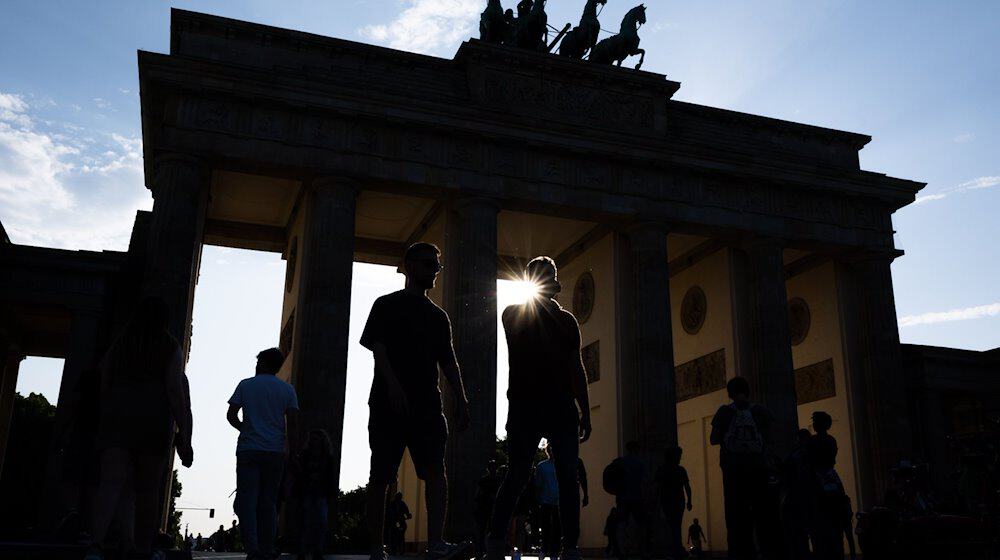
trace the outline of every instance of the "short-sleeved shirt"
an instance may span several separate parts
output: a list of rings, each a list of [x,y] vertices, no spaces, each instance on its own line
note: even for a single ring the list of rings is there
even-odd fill
[[[417,413],[441,410],[441,398],[438,380],[439,372],[438,365],[455,362],[450,323],[447,313],[425,296],[401,290],[376,299],[360,339],[361,345],[373,352],[378,342],[385,346],[390,364],[407,398],[411,413]],[[384,379],[376,371],[368,404],[373,408],[383,410],[388,409],[388,392]]]
[[[285,415],[288,410],[298,410],[298,402],[294,387],[273,375],[261,374],[241,381],[228,402],[232,405],[239,406],[243,412],[243,425],[237,444],[237,452],[250,451],[285,452]]]
[[[688,473],[685,468],[679,465],[663,465],[657,471],[655,479],[660,490],[660,498],[662,502],[671,504],[678,503],[685,504],[686,497],[684,491],[685,486],[690,485]]]
[[[509,353],[509,379],[508,398],[512,400],[549,401],[572,399],[572,378],[582,366],[580,359],[580,334],[578,324],[574,316],[559,305],[556,301],[548,299],[535,299],[524,304],[508,306],[502,316]]]
[[[553,461],[548,459],[539,463],[535,471],[535,483],[538,493],[538,503],[545,505],[558,505],[559,501],[559,489],[555,466]]]
[[[826,471],[834,468],[838,451],[838,446],[835,438],[827,433],[818,433],[811,436],[806,444],[806,457],[809,465],[812,469],[817,470]]]
[[[624,470],[624,484],[622,490],[618,495],[619,500],[632,501],[641,501],[643,498],[643,486],[646,476],[646,469],[645,465],[639,457],[635,455],[626,454],[619,459]]]
[[[765,463],[763,453],[757,454],[745,454],[753,456],[737,456],[728,452],[723,443],[720,447],[720,466],[724,468],[746,466],[764,466]],[[769,440],[769,434],[772,423],[772,417],[770,413],[764,406],[753,403],[747,403],[751,408],[751,414],[766,447]],[[722,405],[712,419],[712,429],[724,438],[736,413],[733,405]]]

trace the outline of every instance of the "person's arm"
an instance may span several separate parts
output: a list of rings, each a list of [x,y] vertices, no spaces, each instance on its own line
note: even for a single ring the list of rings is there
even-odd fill
[[[573,341],[570,347],[572,353],[571,360],[575,371],[571,375],[571,389],[580,411],[580,418],[579,435],[581,443],[586,441],[591,437],[592,429],[588,382],[586,372],[582,360],[580,327],[572,315],[571,334]]]
[[[239,417],[238,413],[242,407],[237,404],[230,404],[227,413],[227,419],[230,425],[238,431],[242,432],[243,424]]]
[[[186,378],[183,372],[183,356],[179,346],[172,356],[170,364],[167,369],[166,386],[166,394],[170,411],[178,427],[177,453],[185,467],[190,467],[193,462],[193,450],[191,445],[192,429],[192,417],[190,401]]]
[[[691,511],[693,506],[692,503],[692,492],[689,477],[685,468],[681,467],[683,474],[683,480],[684,490],[686,497],[686,507],[688,511]]]
[[[589,503],[589,493],[586,467],[582,460],[578,458],[578,477],[580,486],[583,494],[582,501],[582,506],[586,507]]]
[[[286,428],[289,447],[289,455],[292,460],[293,464],[297,463],[299,449],[299,411],[298,406],[286,409],[285,413],[286,419]]]
[[[445,319],[445,326],[442,336],[439,362],[442,372],[447,380],[454,399],[457,427],[460,432],[468,427],[470,421],[469,412],[469,405],[465,391],[459,366],[454,350],[450,323]]]
[[[711,423],[712,427],[710,435],[710,445],[721,445],[723,439],[728,428],[728,423],[730,420],[728,417],[728,407],[722,406],[716,413]]]

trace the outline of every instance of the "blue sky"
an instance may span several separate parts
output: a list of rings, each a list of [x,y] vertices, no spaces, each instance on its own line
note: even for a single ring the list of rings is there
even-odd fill
[[[996,210],[1000,205],[1000,53],[1000,3],[991,0],[962,2],[813,0],[709,1],[674,2],[647,0],[648,23],[639,31],[648,54],[644,68],[683,83],[676,99],[873,135],[873,140],[861,153],[862,168],[929,183],[919,202],[896,213],[897,245],[907,252],[893,267],[902,341],[982,350],[1000,346],[1000,298]],[[484,0],[241,1],[167,2],[131,0],[92,2],[7,0],[0,8],[0,218],[14,242],[80,249],[125,249],[135,209],[152,207],[142,179],[136,49],[168,52],[170,6],[449,57],[476,30]],[[225,496],[233,489],[232,434],[224,423],[224,403],[236,381],[251,372],[253,352],[276,341],[283,267],[276,255],[207,247],[195,307],[195,331],[190,368],[197,425],[195,468],[182,473],[186,504],[218,508],[222,518],[210,521],[194,512],[184,517],[200,532],[229,519]],[[364,429],[367,412],[364,401],[370,377],[370,358],[352,346],[343,484],[350,487],[363,481],[367,450]],[[357,265],[351,340],[355,340],[372,299],[402,281],[388,269]],[[23,364],[19,390],[56,394],[59,362],[33,358]],[[583,0],[549,0],[550,22],[577,21]],[[614,30],[634,1],[610,0],[601,17],[603,28]]]

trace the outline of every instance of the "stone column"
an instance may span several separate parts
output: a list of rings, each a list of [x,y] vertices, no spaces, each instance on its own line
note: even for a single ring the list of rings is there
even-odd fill
[[[170,330],[180,343],[185,357],[184,365],[189,354],[194,291],[199,271],[204,227],[209,193],[208,173],[201,161],[196,158],[179,154],[164,154],[154,160],[152,183],[147,185],[152,192],[154,203],[148,236],[142,295],[162,298],[170,308]],[[165,528],[168,514],[173,458],[173,453],[163,474],[163,484],[161,528]]]
[[[798,428],[797,404],[788,318],[786,285],[784,276],[783,245],[778,239],[755,239],[746,243],[746,308],[748,316],[748,327],[746,351],[749,355],[746,362],[750,367],[749,379],[755,400],[768,408],[775,420],[771,430],[772,443],[771,448],[778,458],[784,458],[794,445],[795,432]]]
[[[476,488],[482,470],[494,453],[496,432],[497,326],[496,292],[497,274],[497,216],[500,208],[496,201],[484,198],[466,198],[455,202],[447,218],[446,245],[442,260],[446,267],[445,290],[446,307],[452,324],[454,345],[470,406],[470,428],[462,433],[451,428],[448,451],[449,502],[446,523],[446,536],[454,540],[474,537],[476,533],[473,511]]]
[[[303,435],[310,429],[324,429],[329,434],[334,455],[334,480],[339,482],[347,367],[347,360],[355,228],[355,208],[359,185],[353,180],[340,177],[320,177],[309,182],[302,210],[305,214],[302,236],[300,288],[295,313],[296,320],[292,358],[292,379],[297,391],[301,413],[301,431]]]
[[[4,351],[0,354],[0,475],[2,475],[3,464],[10,432],[14,399],[20,363],[25,357],[12,345],[5,344],[0,350]]]
[[[154,200],[147,247],[143,295],[161,297],[171,308],[171,333],[181,342],[186,357],[190,346],[192,307],[200,264],[203,234],[209,191],[207,173],[200,161],[192,157],[176,154],[158,156],[154,163],[154,177],[150,187]]]
[[[81,488],[65,473],[78,472],[86,465],[74,464],[73,459],[79,457],[69,451],[75,442],[74,438],[81,407],[82,395],[87,393],[86,383],[100,383],[95,373],[99,363],[99,334],[101,315],[99,310],[73,310],[70,330],[57,402],[43,492],[44,511],[43,516],[44,523],[51,529],[70,509],[79,509]]]
[[[655,468],[662,463],[664,448],[677,444],[676,383],[675,379],[667,243],[667,230],[664,224],[653,222],[640,222],[628,230],[633,276],[632,296],[634,300],[634,321],[632,330],[634,338],[636,413],[637,439],[642,444],[643,454],[650,468]]]
[[[889,251],[864,253],[851,260],[857,317],[857,349],[860,368],[859,375],[853,381],[860,391],[859,400],[865,417],[861,445],[865,445],[871,468],[870,479],[875,500],[881,500],[887,487],[889,469],[903,459],[910,459],[913,443],[907,401],[907,384],[903,369],[890,265],[896,255]]]

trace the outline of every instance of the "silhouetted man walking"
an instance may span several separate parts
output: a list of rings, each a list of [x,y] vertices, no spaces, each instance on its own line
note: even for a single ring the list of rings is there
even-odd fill
[[[765,560],[777,555],[775,536],[778,530],[777,505],[772,503],[772,491],[769,487],[769,472],[765,455],[772,421],[770,412],[761,405],[749,402],[750,386],[746,378],[736,377],[727,382],[727,392],[733,403],[720,407],[713,418],[710,439],[711,445],[720,445],[720,464],[722,469],[724,502],[730,558],[738,560],[755,558],[754,535],[761,548]]]
[[[558,484],[562,548],[560,559],[579,560],[580,496],[577,475],[580,443],[589,439],[591,428],[590,410],[587,380],[580,353],[580,332],[576,319],[552,298],[560,291],[555,262],[549,257],[538,257],[529,262],[525,270],[526,278],[538,285],[538,296],[523,304],[511,306],[504,310],[502,319],[508,343],[510,368],[509,373],[507,439],[510,464],[495,503],[487,551],[487,560],[503,560],[506,546],[504,538],[515,503],[531,474],[531,463],[541,438],[546,437],[552,454]]]
[[[441,538],[448,499],[444,459],[448,428],[443,412],[438,379],[440,366],[451,387],[456,405],[457,429],[464,430],[469,422],[468,405],[452,343],[451,326],[447,313],[431,301],[425,293],[432,288],[442,268],[439,248],[429,243],[416,243],[406,250],[403,266],[406,279],[405,289],[377,298],[359,342],[374,353],[375,373],[369,401],[370,411],[369,432],[372,455],[367,500],[368,523],[372,560],[383,560],[387,557],[383,543],[386,493],[389,485],[395,481],[404,448],[408,448],[418,477],[426,482],[428,548],[426,554],[427,560],[445,560],[471,552],[472,543],[448,543]]]
[[[287,449],[293,456],[298,450],[298,402],[294,388],[276,376],[285,358],[280,349],[272,348],[260,352],[257,357],[256,376],[240,381],[229,401],[227,416],[229,423],[240,432],[237,447],[237,488],[234,506],[240,521],[239,525],[248,558],[268,558],[273,554],[276,535],[277,507],[280,485],[286,460],[286,419],[287,423]],[[221,537],[225,538],[225,529],[220,526]],[[242,420],[238,415],[242,409]]]

